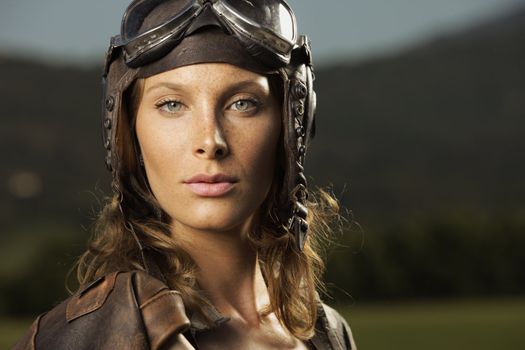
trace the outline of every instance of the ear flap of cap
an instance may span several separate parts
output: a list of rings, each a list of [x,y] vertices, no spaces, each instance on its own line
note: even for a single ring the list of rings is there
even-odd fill
[[[117,153],[117,133],[119,126],[119,119],[122,113],[122,97],[125,90],[134,82],[137,77],[137,70],[126,66],[122,57],[122,52],[119,52],[117,57],[109,64],[108,74],[103,76],[103,92],[104,94],[102,102],[103,130],[103,142],[107,152],[106,159],[106,165],[113,175],[114,183],[117,179],[119,167],[119,156]]]
[[[304,164],[307,147],[310,140],[313,136],[314,120],[316,105],[316,97],[313,87],[313,75],[306,37],[301,37],[303,45],[297,47],[297,55],[293,56],[292,62],[286,69],[284,109],[285,126],[284,139],[286,158],[286,172],[281,193],[281,201],[285,202],[280,218],[282,223],[288,226],[295,237],[297,251],[303,250],[308,228],[307,219],[307,182],[304,173]]]

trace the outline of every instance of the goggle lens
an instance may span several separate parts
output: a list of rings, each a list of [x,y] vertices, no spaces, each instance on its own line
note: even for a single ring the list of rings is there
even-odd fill
[[[244,18],[273,33],[292,43],[295,41],[296,32],[293,12],[285,2],[276,0],[218,0],[234,10]]]

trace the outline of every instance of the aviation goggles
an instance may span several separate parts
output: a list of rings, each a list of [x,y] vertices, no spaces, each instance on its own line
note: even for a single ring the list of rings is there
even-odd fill
[[[208,7],[223,27],[230,33],[238,37],[243,42],[248,41],[257,45],[270,53],[282,65],[287,65],[290,61],[292,51],[296,43],[297,30],[295,17],[289,5],[283,0],[180,0],[186,2],[178,13],[161,24],[140,33],[142,22],[152,10],[163,2],[162,0],[137,0],[127,10],[122,21],[121,34],[112,38],[106,63],[108,66],[118,48],[123,49],[125,64],[131,68],[138,68],[159,58],[181,42],[191,25]]]

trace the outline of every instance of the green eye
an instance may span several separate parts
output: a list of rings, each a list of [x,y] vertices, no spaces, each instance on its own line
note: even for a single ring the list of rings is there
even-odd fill
[[[183,105],[181,102],[173,100],[169,100],[171,101],[164,101],[158,104],[157,107],[159,109],[166,112],[171,113],[179,112],[183,107]]]
[[[237,111],[241,112],[245,112],[250,111],[256,108],[258,103],[254,100],[248,99],[242,99],[235,102],[231,105],[231,108]]]

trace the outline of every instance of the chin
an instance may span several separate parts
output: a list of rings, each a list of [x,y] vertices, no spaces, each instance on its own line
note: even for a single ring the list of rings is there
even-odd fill
[[[185,208],[183,213],[178,213],[174,210],[173,214],[169,213],[173,219],[174,226],[185,227],[194,230],[216,232],[223,232],[235,230],[245,230],[249,228],[253,218],[256,208],[239,207],[236,203],[201,203],[201,204]],[[191,216],[186,214],[191,212]]]

